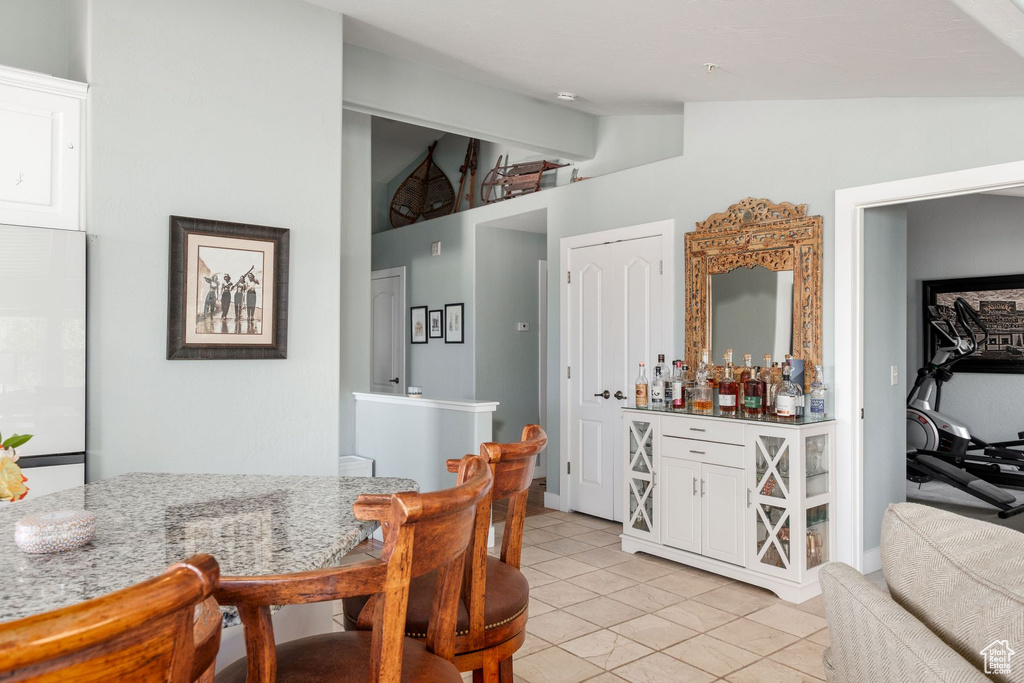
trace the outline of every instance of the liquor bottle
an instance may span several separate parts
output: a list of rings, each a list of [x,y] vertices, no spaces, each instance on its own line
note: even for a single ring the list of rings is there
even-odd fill
[[[639,362],[639,373],[635,385],[635,406],[638,408],[648,408],[648,395],[649,391],[648,382],[645,373],[645,363]]]
[[[659,361],[653,369],[653,379],[650,386],[650,408],[657,410],[663,410],[665,407],[665,391],[664,362],[664,356],[662,353],[659,357]]]
[[[756,371],[752,370],[748,374],[745,370],[743,374],[748,376],[744,382],[743,415],[750,419],[760,419],[764,413],[764,384]],[[749,364],[749,355],[746,360]]]
[[[744,405],[745,391],[745,387],[746,383],[750,378],[753,372],[753,369],[751,365],[751,354],[744,354],[744,366],[737,379],[739,388],[738,403],[741,412]]]
[[[811,420],[817,421],[825,419],[825,406],[827,387],[823,381],[823,370],[821,365],[815,365],[815,378],[810,387],[809,400],[809,416]]]
[[[766,416],[770,414],[774,414],[771,399],[770,401],[769,388],[773,382],[771,371],[772,364],[770,354],[764,354],[764,360],[765,362],[760,371],[759,375],[762,386],[762,415]]]
[[[697,371],[696,384],[693,389],[692,396],[692,400],[689,401],[692,412],[700,414],[712,414],[714,406],[714,393],[708,382],[707,366],[707,350],[705,349],[702,355],[703,359]]]
[[[664,355],[659,353],[659,366],[663,368],[662,375],[665,384],[664,389],[664,404],[666,409],[671,409],[673,398],[673,381],[674,365],[671,363],[663,363]]]
[[[799,388],[790,378],[791,367],[788,364],[783,367],[783,380],[780,388],[775,398],[776,402],[776,416],[781,420],[791,421],[797,419],[797,409],[803,392]]]
[[[723,378],[719,384],[719,409],[722,414],[732,416],[737,415],[738,391],[738,386],[734,376],[734,370],[731,357],[731,350],[724,355],[725,369]]]
[[[685,408],[690,405],[692,398],[693,391],[696,385],[696,379],[688,364],[684,362],[682,365],[682,370],[684,385],[683,407]]]
[[[778,362],[773,362],[770,374],[771,379],[767,389],[766,398],[769,402],[768,407],[769,414],[773,416],[777,415],[776,404],[776,399],[783,382],[782,372],[779,368]]]
[[[685,377],[683,371],[683,362],[680,360],[674,360],[674,371],[672,377],[672,398],[671,407],[677,410],[685,408]]]

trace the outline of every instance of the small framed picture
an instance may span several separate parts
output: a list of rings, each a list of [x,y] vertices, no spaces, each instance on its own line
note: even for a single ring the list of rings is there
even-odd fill
[[[444,309],[445,335],[445,343],[464,343],[464,303],[458,303],[456,304],[447,304]]]
[[[286,359],[288,295],[289,229],[176,216],[170,216],[167,360],[248,359]]]
[[[444,335],[444,313],[442,309],[428,311],[428,320],[429,324],[428,329],[428,338],[442,338]]]
[[[410,307],[410,340],[412,344],[424,344],[428,343],[427,332],[427,306]]]

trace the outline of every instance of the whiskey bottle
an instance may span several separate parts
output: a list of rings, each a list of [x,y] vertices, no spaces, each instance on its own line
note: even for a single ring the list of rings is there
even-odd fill
[[[744,354],[744,366],[737,379],[739,388],[738,405],[741,413],[744,404],[745,392],[745,386],[753,371],[751,364],[751,354]]]
[[[768,402],[768,413],[773,416],[777,415],[776,404],[776,399],[783,382],[782,372],[777,361],[772,364],[770,375],[771,379],[767,388],[766,399]]]
[[[650,386],[650,408],[657,410],[663,410],[665,407],[665,391],[664,362],[664,354],[659,355],[659,361],[653,369],[653,379]]]
[[[764,413],[764,385],[757,372],[752,370],[749,374],[745,371],[743,374],[748,375],[747,379],[743,382],[744,388],[744,394],[742,406],[744,416],[750,419],[760,419]],[[746,360],[749,364],[749,355]]]
[[[638,408],[647,408],[649,403],[648,398],[649,389],[647,379],[645,373],[645,363],[639,362],[639,375],[635,383],[635,406]]]
[[[682,367],[684,386],[683,407],[686,408],[691,402],[694,389],[696,385],[696,380],[695,375],[687,363],[683,362]]]
[[[685,408],[685,378],[683,372],[683,364],[681,360],[674,360],[674,371],[672,377],[672,400],[671,405],[672,409],[679,410]]]
[[[823,381],[823,370],[821,365],[815,365],[815,378],[810,387],[809,400],[809,416],[811,420],[817,421],[825,419],[825,407],[827,387]]]
[[[714,406],[713,391],[708,382],[707,371],[707,350],[703,350],[703,360],[698,369],[696,383],[692,393],[692,400],[690,400],[690,407],[694,413],[712,415]]]
[[[732,416],[737,415],[738,401],[738,386],[735,380],[731,354],[731,350],[724,355],[725,369],[723,378],[719,384],[719,410],[723,415]]]
[[[790,378],[791,368],[787,363],[783,368],[783,380],[775,398],[776,402],[776,417],[781,420],[792,421],[797,419],[797,409],[803,392],[798,387]]]

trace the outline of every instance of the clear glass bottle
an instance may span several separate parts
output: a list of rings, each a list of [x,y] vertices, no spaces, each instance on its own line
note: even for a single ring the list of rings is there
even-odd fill
[[[737,415],[738,405],[738,385],[735,379],[731,349],[724,355],[724,363],[725,367],[723,379],[719,382],[718,393],[719,410],[723,415],[732,416]]]
[[[645,363],[639,362],[639,375],[635,383],[635,406],[638,408],[647,408],[649,404],[648,398],[649,388],[645,372]]]
[[[809,400],[809,419],[816,421],[825,419],[825,407],[827,391],[827,387],[823,381],[823,369],[821,365],[815,365],[815,378],[810,387]]]
[[[692,399],[689,401],[692,412],[700,414],[712,414],[714,407],[714,392],[708,381],[708,366],[707,362],[708,352],[705,348],[702,353],[702,361],[696,373],[696,383],[692,392]]]
[[[783,382],[783,375],[778,362],[773,362],[770,374],[771,380],[767,388],[766,400],[769,400],[768,409],[769,415],[774,416],[777,414],[776,407],[776,399]]]
[[[683,363],[680,359],[673,362],[674,368],[672,379],[672,398],[671,407],[675,410],[680,410],[685,408],[685,377],[683,371]]]
[[[696,385],[696,380],[694,372],[690,368],[688,363],[683,362],[682,367],[682,371],[684,383],[684,388],[683,407],[685,408],[691,405],[693,391]]]
[[[665,407],[665,396],[664,355],[660,353],[658,362],[653,369],[653,378],[650,385],[650,408],[662,411]]]
[[[666,409],[671,409],[673,400],[673,388],[674,366],[672,363],[664,363],[662,359],[664,358],[664,354],[659,354],[659,365],[664,368],[662,374],[665,383],[664,390],[664,403]]]
[[[776,415],[778,419],[790,421],[797,419],[797,411],[802,395],[802,391],[790,378],[791,368],[787,363],[783,368],[783,380],[775,398],[776,406]]]

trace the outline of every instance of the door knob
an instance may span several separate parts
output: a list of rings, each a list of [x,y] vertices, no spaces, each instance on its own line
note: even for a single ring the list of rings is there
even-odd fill
[[[621,390],[617,390],[614,396],[616,399],[621,400],[626,399],[627,397]]]
[[[594,394],[595,397],[602,397],[605,399],[609,399],[611,396],[610,391],[606,389],[603,392]]]
[[[391,383],[398,384],[400,380],[399,379],[397,376],[396,378],[389,380],[387,380]]]

